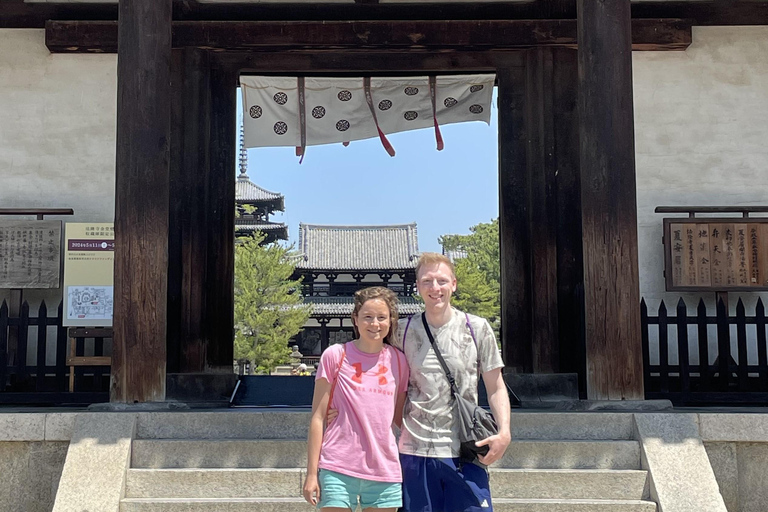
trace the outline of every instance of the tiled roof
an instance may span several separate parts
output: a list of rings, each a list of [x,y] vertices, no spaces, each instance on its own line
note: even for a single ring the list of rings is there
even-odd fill
[[[443,246],[443,255],[447,257],[451,262],[455,263],[457,259],[467,258],[467,252],[463,250],[446,250]]]
[[[282,223],[267,222],[247,219],[236,219],[235,224],[236,229],[242,231],[257,231],[255,230],[264,231],[287,230],[287,226]]]
[[[242,202],[247,201],[251,202],[256,201],[277,201],[281,204],[279,210],[283,211],[283,195],[266,190],[251,182],[247,174],[241,173],[238,177],[236,183],[235,197],[237,202]]]
[[[328,226],[300,224],[298,250],[300,254],[296,268],[305,269],[330,270],[395,270],[415,268],[418,257],[418,244],[416,223],[400,225],[370,226]]]
[[[354,306],[352,297],[304,297],[304,303],[312,304],[313,308],[311,316],[314,317],[333,316],[338,317],[350,317]],[[422,303],[412,297],[400,297],[398,310],[400,317],[421,313],[423,309]]]

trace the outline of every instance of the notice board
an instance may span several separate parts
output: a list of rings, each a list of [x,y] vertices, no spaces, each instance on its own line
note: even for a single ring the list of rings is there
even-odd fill
[[[665,261],[666,291],[768,291],[768,218],[667,218],[663,220]]]
[[[63,326],[111,327],[113,317],[114,227],[113,223],[67,223],[65,231],[64,297],[64,313]]]
[[[61,276],[61,221],[30,220],[1,220],[0,225],[0,288],[21,289],[44,289],[59,288]]]

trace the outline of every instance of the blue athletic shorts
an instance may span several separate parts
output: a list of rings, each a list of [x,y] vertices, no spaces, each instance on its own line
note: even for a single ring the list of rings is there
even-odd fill
[[[432,458],[401,454],[400,458],[403,475],[403,507],[400,512],[492,512],[492,504],[487,469],[471,463],[460,463],[459,458]]]
[[[320,500],[316,508],[334,507],[348,508],[353,511],[357,509],[358,497],[361,509],[372,508],[397,508],[402,506],[402,487],[401,483],[384,482],[368,480],[341,474],[330,470],[320,469],[318,479],[320,490]]]

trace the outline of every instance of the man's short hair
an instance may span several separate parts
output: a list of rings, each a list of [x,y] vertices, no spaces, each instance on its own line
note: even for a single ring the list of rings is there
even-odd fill
[[[418,279],[421,270],[424,266],[444,264],[449,267],[452,275],[455,279],[455,270],[453,262],[446,256],[442,254],[431,252],[425,252],[420,255],[416,268],[416,275]]]

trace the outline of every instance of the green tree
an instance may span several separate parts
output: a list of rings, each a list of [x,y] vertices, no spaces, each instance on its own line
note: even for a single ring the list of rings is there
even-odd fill
[[[457,290],[453,302],[456,307],[473,314],[487,318],[498,335],[500,319],[500,251],[498,218],[488,223],[481,223],[470,228],[471,233],[467,235],[446,235],[440,238],[440,242],[446,250],[461,252],[466,255],[455,260],[457,283]]]
[[[309,306],[302,304],[301,280],[291,280],[294,269],[291,250],[276,243],[260,245],[266,235],[258,232],[254,236],[240,238],[235,248],[235,295],[234,299],[235,321],[235,339],[234,350],[236,359],[249,361],[251,370],[268,373],[276,366],[290,361],[288,343],[291,337],[298,333],[310,315]]]

